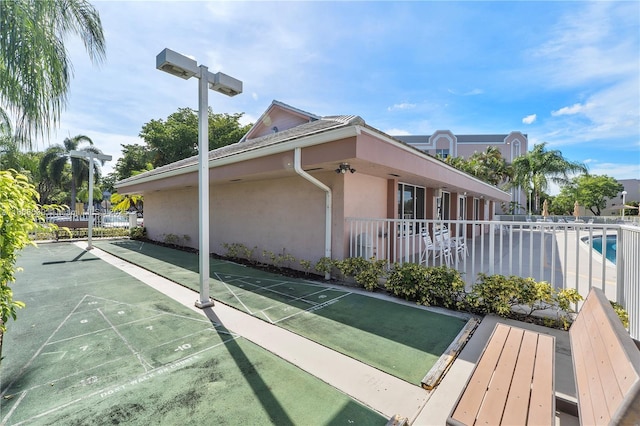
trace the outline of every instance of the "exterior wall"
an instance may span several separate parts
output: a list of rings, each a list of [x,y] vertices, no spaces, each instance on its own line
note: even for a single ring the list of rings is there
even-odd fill
[[[624,186],[624,190],[628,192],[625,197],[625,202],[628,206],[630,201],[640,201],[640,179],[621,179],[617,181]],[[622,205],[622,191],[617,195],[618,196],[608,200],[603,214],[608,215],[620,215],[621,213],[620,209]]]
[[[447,149],[450,156],[468,158],[476,152],[481,152],[490,146],[495,146],[501,153],[508,163],[512,162],[515,158],[526,153],[528,149],[528,137],[517,130],[505,135],[454,135],[450,130],[438,130],[428,137],[424,136],[397,137],[435,157],[438,150]],[[512,201],[525,208],[518,213],[522,213],[526,210],[527,198],[526,192],[517,188],[510,189]],[[496,211],[507,214],[509,206],[505,204],[505,211],[502,211],[500,203],[496,203]]]
[[[387,218],[388,180],[356,172],[355,174],[336,175],[343,180],[344,194],[343,200],[341,200],[341,212],[336,211],[334,228],[336,231],[336,237],[342,236],[341,241],[334,245],[336,249],[334,255],[334,259],[342,259],[348,257],[350,244],[355,242],[349,241],[349,229],[345,227],[345,219],[349,217],[366,218]],[[376,238],[374,235],[368,238]]]
[[[176,190],[164,191],[157,191],[146,193],[144,197],[145,211],[144,223],[149,240],[164,242],[169,234],[179,237],[177,244],[197,249],[199,243],[198,238],[198,188],[185,188]]]
[[[288,178],[257,181],[212,187],[211,250],[216,253],[225,254],[223,243],[241,243],[251,248],[257,247],[254,257],[261,259],[263,249],[278,254],[291,254],[299,259],[305,259],[314,262],[324,255],[325,192],[298,176]]]

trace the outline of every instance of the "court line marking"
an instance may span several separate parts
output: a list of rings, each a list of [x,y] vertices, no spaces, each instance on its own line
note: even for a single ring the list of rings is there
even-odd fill
[[[218,279],[227,289],[231,294],[243,307],[250,315],[254,315],[254,314],[240,299],[224,280],[222,280],[217,272],[214,272],[215,275]]]
[[[22,392],[20,396],[4,418],[0,424],[4,426],[25,397],[26,397],[27,392],[26,390]]]
[[[277,320],[275,323],[276,324],[287,319],[306,313],[311,312],[322,309],[328,306],[337,302],[341,299],[347,296],[354,294],[350,292],[330,300],[309,308],[307,309]]]
[[[97,299],[114,304],[119,305],[125,305],[137,310],[142,310],[159,313],[163,315],[168,315],[193,321],[211,324],[211,320],[192,317],[188,316],[160,310],[156,308],[135,305],[130,303],[122,302],[98,296],[91,295],[87,295],[88,297]],[[90,309],[95,309],[94,307]]]
[[[321,304],[325,304],[330,301],[335,299],[335,298],[320,302],[311,301],[304,299],[307,297],[322,293],[330,289],[324,289],[319,291],[295,298],[290,299],[291,302],[300,300],[313,306],[319,305]],[[274,305],[264,309],[262,310],[264,311],[280,307],[278,305]],[[346,293],[343,290],[342,294]],[[294,308],[298,308],[296,307],[294,306]],[[342,296],[337,296],[340,297]]]
[[[240,336],[234,338],[228,339],[210,347],[203,349],[183,358],[174,361],[170,363],[130,378],[124,383],[121,382],[96,391],[51,409],[15,424],[14,426],[18,426],[48,415],[74,404],[97,395],[107,393],[111,390],[116,390],[134,382],[139,383],[139,380],[149,375],[154,375],[159,372],[164,373],[181,368],[188,365],[189,361],[194,361],[198,360],[200,354],[216,348],[240,337]],[[3,421],[3,425],[10,419],[6,417]]]
[[[41,346],[18,372],[15,378],[9,383],[5,389],[0,392],[0,398],[2,398],[5,394],[19,378],[21,378],[25,371],[30,366],[37,356],[41,353],[43,349],[56,333],[56,332],[62,328],[62,327],[71,316],[77,307],[81,305],[87,296],[85,295],[58,326],[53,332]]]
[[[63,342],[74,339],[78,337],[82,337],[100,333],[110,330],[111,327],[105,327],[94,331],[73,336],[65,338],[50,342],[47,344],[55,344]],[[146,320],[147,319],[141,319],[122,324],[119,326],[123,326],[132,324]],[[158,314],[148,319],[158,318],[163,316],[162,314]],[[76,313],[77,314],[86,313],[91,311],[84,311]],[[92,308],[95,310],[98,308]]]
[[[97,310],[103,317],[106,322],[111,326],[113,330],[122,340],[129,349],[136,357],[147,373],[148,369],[147,368],[153,369],[153,366],[144,359],[141,354],[137,350],[133,348],[126,338],[120,332],[111,322],[107,317],[101,310],[99,307]]]

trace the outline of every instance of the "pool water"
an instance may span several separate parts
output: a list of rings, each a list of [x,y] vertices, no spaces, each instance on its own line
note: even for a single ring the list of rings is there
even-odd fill
[[[615,264],[616,260],[617,237],[614,235],[607,235],[606,238],[606,258],[610,261]],[[598,253],[602,254],[603,250],[603,238],[600,236],[592,238],[592,248],[598,252]]]

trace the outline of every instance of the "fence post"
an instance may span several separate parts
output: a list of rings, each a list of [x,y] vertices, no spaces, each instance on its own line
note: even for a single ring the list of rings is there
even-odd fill
[[[492,220],[489,225],[489,274],[492,275],[494,274],[495,256],[495,224]]]

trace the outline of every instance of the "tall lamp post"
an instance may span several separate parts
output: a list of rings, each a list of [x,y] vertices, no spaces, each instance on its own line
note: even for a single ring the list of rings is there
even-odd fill
[[[94,161],[95,159],[103,161],[112,161],[112,156],[110,155],[100,154],[88,151],[71,150],[69,155],[74,158],[84,158],[88,159],[89,165],[89,206],[88,210],[89,214],[88,227],[88,243],[87,250],[92,250],[92,234],[94,214],[93,192],[94,178]]]
[[[208,71],[207,65],[197,65],[197,61],[166,48],[156,56],[156,69],[184,79],[195,77],[199,79],[198,94],[198,138],[199,220],[199,282],[200,296],[195,305],[200,308],[210,307],[214,304],[209,295],[209,207],[208,138],[208,88],[228,96],[233,96],[242,93],[242,82],[234,78],[220,72],[214,74]]]
[[[622,194],[622,211],[621,213],[623,220],[625,216],[625,211],[626,199],[627,191],[625,190],[623,190],[621,194]]]

